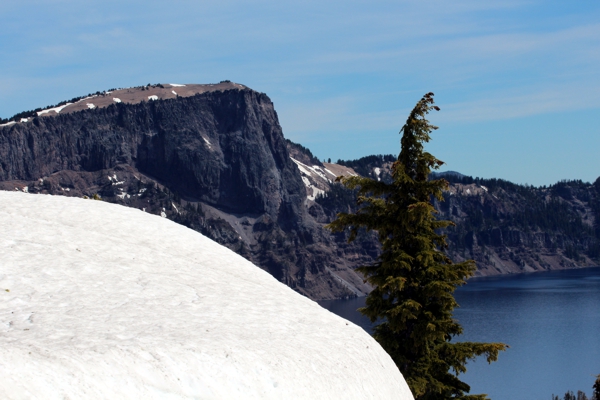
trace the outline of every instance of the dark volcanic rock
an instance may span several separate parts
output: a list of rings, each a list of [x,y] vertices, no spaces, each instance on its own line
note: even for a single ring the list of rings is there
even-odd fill
[[[115,104],[106,108],[60,115],[53,118],[35,118],[31,123],[14,125],[3,129],[0,138],[0,180],[35,180],[61,170],[92,171],[108,169],[120,164],[128,164],[159,181],[167,183],[171,191],[238,213],[267,213],[275,217],[280,213],[297,213],[303,199],[300,195],[304,189],[294,164],[287,156],[284,140],[272,104],[266,95],[249,90],[231,90],[224,92],[210,92],[186,98],[142,103],[135,105]]]
[[[209,91],[192,96],[133,104],[118,103],[95,109],[62,114],[52,117],[37,117],[29,122],[0,127],[0,188],[7,190],[26,190],[30,192],[92,197],[97,194],[103,199],[168,217],[207,235],[268,270],[273,276],[304,294],[315,299],[349,296],[369,290],[351,268],[354,264],[338,258],[331,238],[309,215],[305,207],[306,190],[297,167],[289,156],[273,104],[265,94],[243,88],[239,89]]]

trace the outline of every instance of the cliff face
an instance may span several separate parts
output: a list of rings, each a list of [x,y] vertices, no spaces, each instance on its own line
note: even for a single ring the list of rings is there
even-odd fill
[[[35,117],[26,122],[0,127],[0,189],[73,196],[98,195],[103,199],[164,216],[197,230],[232,249],[267,270],[278,279],[300,292],[317,300],[364,293],[368,289],[352,270],[353,262],[339,257],[330,236],[315,223],[306,210],[306,190],[297,166],[289,156],[273,105],[267,95],[233,85],[161,101],[117,102],[93,109]]]
[[[117,165],[126,164],[162,182],[168,182],[169,189],[184,197],[196,199],[238,213],[267,214],[277,219],[280,213],[298,212],[301,202],[302,183],[293,163],[286,155],[285,143],[272,104],[266,95],[248,90],[231,90],[224,92],[210,92],[182,99],[147,102],[133,105],[121,103],[100,109],[59,115],[53,118],[36,118],[32,122],[3,129],[0,147],[0,179],[5,180],[35,180],[62,170],[81,171],[95,171],[109,169]]]
[[[474,259],[478,266],[477,275],[490,275],[597,266],[600,258],[600,232],[597,228],[600,217],[598,203],[600,199],[599,185],[592,185],[578,181],[562,182],[547,188],[539,188],[515,185],[505,181],[493,180],[479,180],[469,183],[472,178],[462,178],[462,182],[453,182],[445,195],[445,201],[437,204],[441,218],[453,220],[457,225],[447,231],[450,246],[449,252],[455,260]]]

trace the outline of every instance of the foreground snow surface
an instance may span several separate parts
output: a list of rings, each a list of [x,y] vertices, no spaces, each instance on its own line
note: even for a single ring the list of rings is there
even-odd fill
[[[280,283],[265,272],[236,254],[194,231],[163,218],[132,209],[93,200],[0,191],[0,382],[0,399],[125,398],[213,398],[224,399],[251,398],[412,399],[409,389],[394,363],[378,344],[360,328],[329,312]]]

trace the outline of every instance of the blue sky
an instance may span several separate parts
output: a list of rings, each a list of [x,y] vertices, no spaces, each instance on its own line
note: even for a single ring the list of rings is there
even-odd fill
[[[348,159],[373,154],[399,153],[399,131],[412,107],[425,92],[433,91],[441,111],[430,117],[439,127],[427,149],[454,170],[474,176],[503,178],[519,183],[542,185],[569,178],[593,182],[600,174],[600,2],[596,1],[412,1],[227,1],[133,1],[7,0],[0,2],[0,117],[7,118],[18,112],[52,104],[94,91],[152,83],[211,83],[229,79],[268,94],[275,104],[285,136],[310,148],[319,158]]]

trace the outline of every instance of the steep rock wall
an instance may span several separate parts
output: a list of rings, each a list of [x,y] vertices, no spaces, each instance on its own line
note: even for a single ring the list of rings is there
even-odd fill
[[[213,90],[186,97],[128,104],[118,103],[100,108],[34,118],[29,122],[0,127],[0,189],[78,196],[99,194],[102,199],[165,216],[201,232],[225,245],[267,270],[280,281],[315,300],[364,294],[369,289],[353,271],[354,261],[339,256],[330,236],[317,225],[305,209],[306,191],[297,167],[290,158],[273,103],[266,95],[246,88],[226,90]]]

